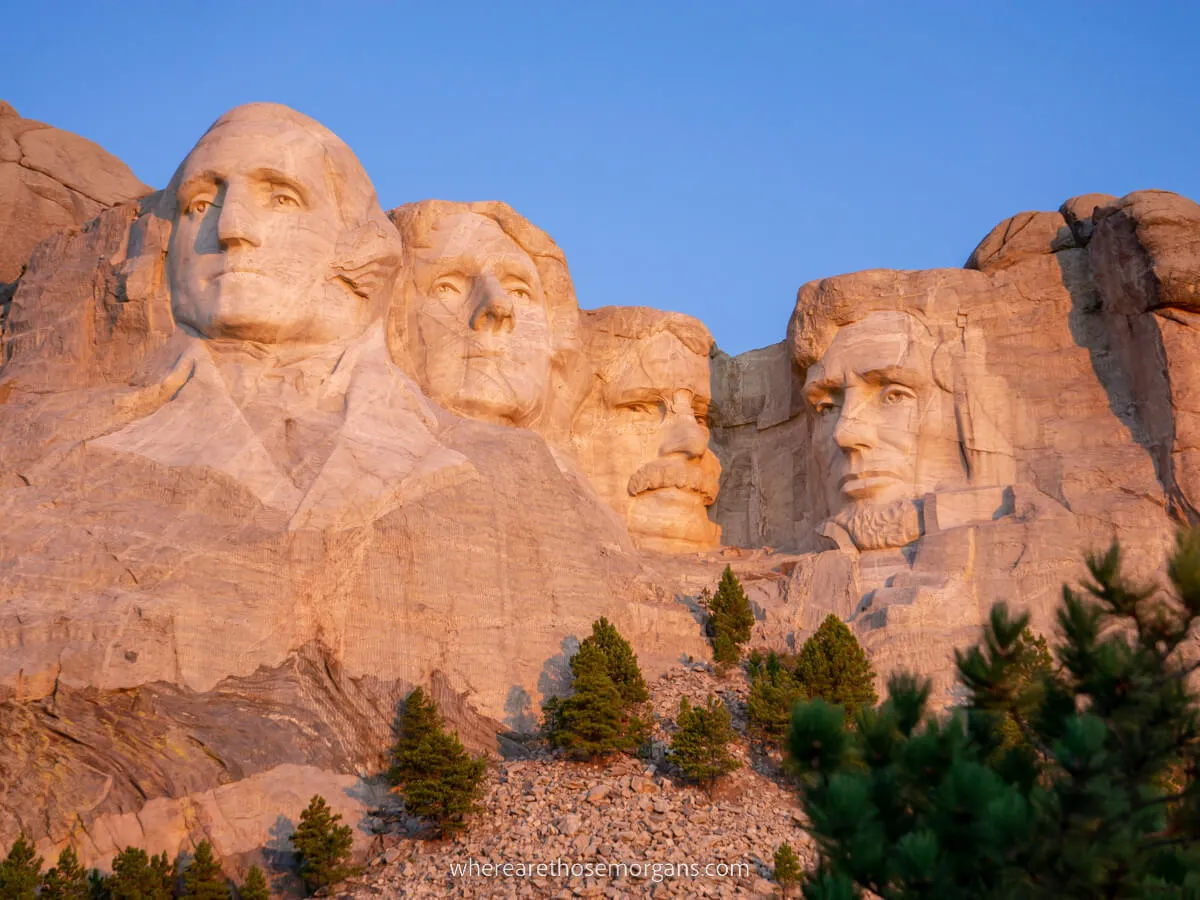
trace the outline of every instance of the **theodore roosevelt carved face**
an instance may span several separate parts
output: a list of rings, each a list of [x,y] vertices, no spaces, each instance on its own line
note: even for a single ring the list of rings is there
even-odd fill
[[[623,517],[632,536],[640,546],[671,552],[699,551],[718,545],[720,530],[706,515],[717,494],[720,465],[708,446],[709,436],[707,417],[710,400],[708,351],[713,340],[701,323],[687,316],[637,307],[613,307],[584,312],[585,343],[598,375],[573,430],[582,465],[600,496]]]
[[[398,239],[379,209],[371,183],[348,147],[321,125],[292,110],[272,104],[250,104],[223,115],[191,151],[168,187],[175,206],[166,265],[176,322],[206,338],[244,340],[270,344],[319,344],[352,339],[383,314],[379,289],[398,260]]]

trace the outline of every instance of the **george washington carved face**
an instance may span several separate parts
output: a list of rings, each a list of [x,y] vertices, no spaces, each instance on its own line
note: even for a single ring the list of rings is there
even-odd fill
[[[390,228],[376,205],[372,186],[351,152],[332,133],[298,113],[268,104],[255,104],[235,110],[218,121],[191,151],[171,182],[175,209],[167,263],[174,314],[178,323],[205,337],[254,341],[264,343],[325,343],[353,338],[382,315],[356,258],[369,237],[383,244],[381,228]],[[379,221],[368,222],[373,204]]]

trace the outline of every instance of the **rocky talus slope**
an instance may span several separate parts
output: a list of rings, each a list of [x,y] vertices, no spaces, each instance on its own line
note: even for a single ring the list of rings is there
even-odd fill
[[[423,840],[397,826],[377,837],[372,858],[362,875],[335,888],[329,895],[341,898],[414,897],[777,897],[779,888],[771,879],[773,853],[783,840],[795,847],[804,867],[809,865],[814,854],[801,827],[801,812],[795,794],[779,775],[778,762],[764,759],[745,742],[744,702],[748,687],[741,671],[719,679],[699,665],[677,667],[650,684],[653,708],[658,717],[651,762],[619,755],[597,765],[564,761],[538,749],[530,758],[501,762],[489,775],[484,812],[466,834],[441,842]],[[661,756],[672,732],[680,695],[701,703],[710,692],[722,697],[732,710],[740,738],[730,748],[743,767],[720,781],[711,796],[699,787],[680,783]],[[486,863],[522,865],[555,864],[563,866],[625,863],[632,871],[611,878],[561,873],[530,877],[481,874]],[[700,867],[697,875],[666,875],[670,864]],[[723,868],[702,872],[706,865],[749,866],[722,878]],[[478,874],[454,874],[454,868],[468,867],[473,859],[479,866]],[[632,876],[636,864],[645,867],[642,877]],[[658,863],[661,880],[655,881],[654,865]]]

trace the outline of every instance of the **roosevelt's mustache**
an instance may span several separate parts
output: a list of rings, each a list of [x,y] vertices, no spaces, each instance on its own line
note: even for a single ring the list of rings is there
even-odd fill
[[[702,496],[706,505],[710,505],[716,500],[719,484],[718,473],[713,465],[706,465],[707,460],[702,460],[698,463],[685,461],[675,458],[664,458],[653,461],[639,470],[629,479],[628,490],[632,497],[648,491],[666,488],[677,488],[694,492]]]

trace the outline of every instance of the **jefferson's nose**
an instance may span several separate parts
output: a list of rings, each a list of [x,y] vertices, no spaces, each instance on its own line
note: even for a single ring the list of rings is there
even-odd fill
[[[470,326],[473,330],[498,332],[512,330],[515,324],[514,312],[512,300],[497,279],[489,275],[484,275],[477,279],[474,286],[475,306],[469,321]]]
[[[261,237],[255,217],[250,205],[250,198],[246,197],[242,191],[226,188],[218,210],[217,229],[218,240],[223,250],[234,246],[245,245],[256,247],[261,246]]]

